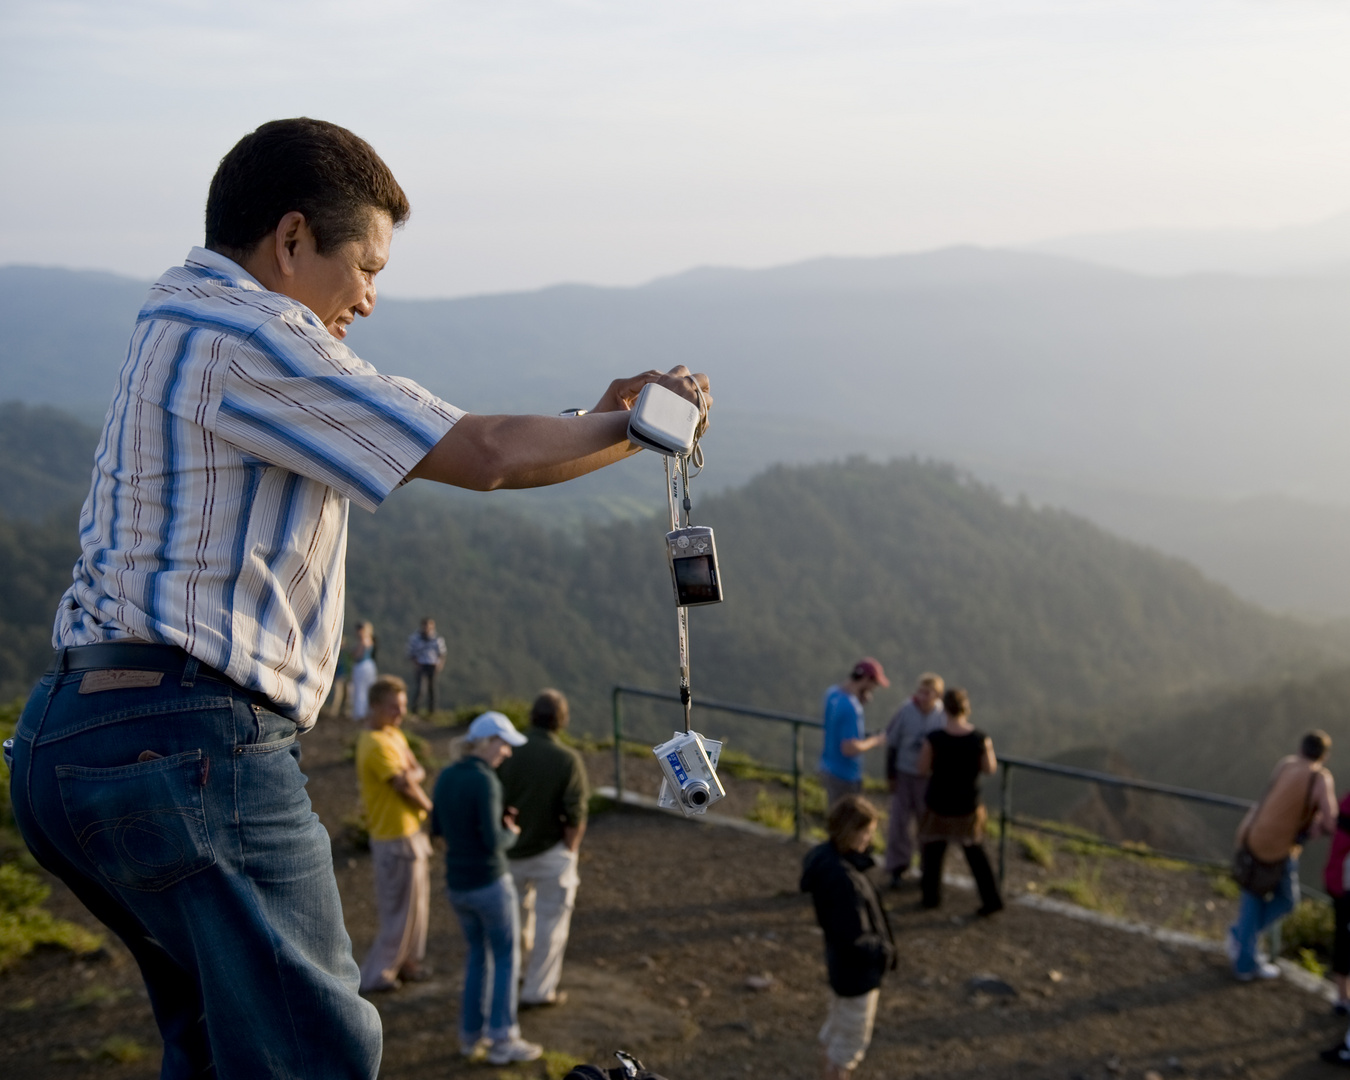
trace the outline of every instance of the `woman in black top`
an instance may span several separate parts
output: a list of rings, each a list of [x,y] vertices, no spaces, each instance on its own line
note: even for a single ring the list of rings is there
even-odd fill
[[[979,796],[979,775],[992,773],[998,768],[991,739],[971,724],[969,698],[964,690],[953,687],[944,693],[943,703],[947,718],[944,727],[928,735],[918,761],[919,775],[929,777],[925,803],[927,808],[920,824],[923,907],[936,909],[941,903],[942,868],[948,840],[960,842],[976,883],[982,903],[976,914],[987,917],[1002,909],[1004,904],[982,843],[986,815]]]

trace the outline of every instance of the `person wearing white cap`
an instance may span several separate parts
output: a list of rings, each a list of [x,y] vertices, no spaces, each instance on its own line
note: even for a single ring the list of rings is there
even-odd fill
[[[466,733],[465,756],[440,774],[433,793],[433,834],[444,837],[446,848],[446,875],[449,898],[465,937],[468,951],[459,1026],[461,1053],[472,1058],[486,1047],[488,1062],[497,1066],[540,1058],[543,1048],[522,1038],[516,1018],[519,963],[519,924],[518,895],[509,871],[506,853],[520,833],[514,808],[503,808],[502,786],[494,770],[527,740],[502,713],[489,710],[473,720]]]

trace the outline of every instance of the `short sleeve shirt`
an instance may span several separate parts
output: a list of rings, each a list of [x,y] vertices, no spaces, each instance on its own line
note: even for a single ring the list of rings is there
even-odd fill
[[[391,779],[409,769],[410,748],[404,733],[396,727],[385,727],[378,730],[362,730],[358,736],[356,750],[356,768],[361,796],[366,810],[369,835],[374,840],[398,839],[416,833],[426,816],[426,811],[412,805],[390,783]]]
[[[348,503],[373,511],[463,414],[410,380],[383,375],[334,338],[303,303],[266,290],[241,267],[218,253],[197,249],[154,284],[139,314],[97,449],[91,487],[80,517],[81,553],[55,619],[53,642],[57,648],[133,637],[177,646],[246,688],[260,693],[306,728],[313,723],[333,679],[342,631]]]
[[[836,686],[827,693],[824,700],[824,734],[820,769],[844,781],[857,782],[863,778],[863,764],[861,755],[847,756],[842,753],[841,744],[845,739],[860,739],[865,735],[863,706],[857,697]]]

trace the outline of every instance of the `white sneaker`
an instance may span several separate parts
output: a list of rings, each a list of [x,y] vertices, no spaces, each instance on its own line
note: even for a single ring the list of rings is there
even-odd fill
[[[467,1041],[461,1038],[460,1045],[460,1052],[463,1057],[467,1059],[471,1059],[479,1055],[492,1045],[491,1040],[482,1037],[472,1042]]]
[[[487,1052],[486,1062],[493,1065],[505,1065],[518,1062],[534,1061],[542,1056],[543,1050],[541,1046],[518,1037],[494,1042]]]
[[[1237,973],[1236,977],[1240,981],[1247,982],[1256,979],[1267,980],[1279,978],[1282,973],[1276,964],[1261,960],[1253,971],[1244,973]]]

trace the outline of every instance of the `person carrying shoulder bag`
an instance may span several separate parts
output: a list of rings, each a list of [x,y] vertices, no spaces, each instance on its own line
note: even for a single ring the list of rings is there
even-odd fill
[[[1334,781],[1324,764],[1332,742],[1328,734],[1314,730],[1303,737],[1299,754],[1283,758],[1276,766],[1265,794],[1239,824],[1232,876],[1241,888],[1238,916],[1228,933],[1227,948],[1235,976],[1242,981],[1277,978],[1280,968],[1258,956],[1257,945],[1261,932],[1293,910],[1299,900],[1297,862],[1303,840],[1333,832],[1337,816]]]

